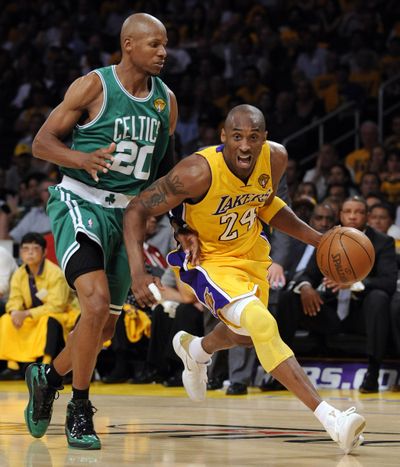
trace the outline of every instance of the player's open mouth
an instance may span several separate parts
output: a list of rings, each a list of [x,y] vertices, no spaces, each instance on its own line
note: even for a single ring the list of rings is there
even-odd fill
[[[250,166],[251,160],[252,159],[251,155],[241,155],[237,157],[238,163],[238,165],[243,167],[247,167]]]

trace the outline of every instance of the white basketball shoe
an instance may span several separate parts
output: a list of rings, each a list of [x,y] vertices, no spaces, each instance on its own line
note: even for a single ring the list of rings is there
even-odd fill
[[[181,359],[184,365],[184,370],[182,374],[182,380],[186,391],[190,399],[197,402],[204,401],[206,397],[207,385],[208,378],[207,377],[207,363],[198,363],[190,356],[189,349],[189,343],[196,337],[186,332],[180,331],[173,337],[173,346],[176,353]]]
[[[334,409],[329,413],[326,421],[325,428],[333,440],[338,443],[339,447],[347,454],[359,446],[364,440],[362,433],[366,426],[366,422],[364,417],[356,413],[355,407],[352,407],[347,410],[342,412],[338,410]]]

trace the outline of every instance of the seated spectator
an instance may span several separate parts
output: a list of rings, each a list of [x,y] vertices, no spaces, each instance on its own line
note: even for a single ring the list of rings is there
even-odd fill
[[[182,147],[182,153],[185,155],[189,154],[189,149],[192,145],[192,142],[198,138],[199,131],[198,120],[198,114],[192,102],[187,102],[184,100],[181,101],[179,117],[177,124],[176,131],[180,138],[181,143]]]
[[[300,121],[302,126],[306,126],[324,115],[324,108],[323,103],[316,95],[311,82],[306,79],[302,79],[296,83],[295,92],[295,112]]]
[[[316,33],[307,28],[303,28],[300,35],[301,41],[301,49],[296,62],[296,67],[303,72],[307,79],[312,80],[318,76],[325,73],[326,69],[326,62],[327,50],[324,48],[318,45]]]
[[[41,173],[47,176],[55,170],[55,166],[51,162],[32,157],[32,142],[37,133],[45,121],[45,117],[40,113],[34,113],[29,116],[28,127],[18,141],[14,149],[14,158],[13,163],[22,164],[22,162],[18,159],[30,157],[29,166],[31,172],[36,172]],[[28,174],[28,172],[24,173],[21,174],[24,180]],[[9,179],[8,182],[13,181]]]
[[[15,146],[10,168],[7,170],[6,177],[5,188],[9,190],[15,190],[19,183],[27,178],[30,174],[34,172],[33,165],[33,159],[31,147],[29,144],[20,143]]]
[[[371,148],[371,152],[369,162],[367,168],[367,172],[377,173],[381,179],[381,175],[387,171],[386,164],[387,155],[386,154],[386,150],[384,146],[379,144]]]
[[[332,197],[338,199],[341,204],[342,204],[347,197],[349,197],[349,190],[348,188],[345,184],[341,183],[330,183],[327,188],[326,197]]]
[[[322,204],[326,204],[330,206],[333,209],[335,217],[334,224],[335,225],[339,223],[340,212],[342,204],[342,202],[340,199],[333,196],[330,196],[323,199]]]
[[[19,115],[15,123],[15,131],[22,133],[27,130],[31,116],[38,113],[42,115],[46,119],[50,113],[52,109],[49,104],[49,94],[47,89],[44,84],[35,84],[31,87],[28,98],[23,111]]]
[[[230,109],[229,104],[232,97],[228,86],[226,80],[220,75],[214,75],[210,77],[210,96],[212,104],[219,110],[222,115],[226,115]],[[218,142],[212,144],[218,144],[219,140],[218,138]],[[198,146],[197,149],[200,147],[202,146]]]
[[[48,188],[55,184],[54,180],[48,179],[44,179],[39,185],[39,201],[37,206],[32,207],[24,217],[19,221],[15,227],[8,231],[10,220],[10,215],[6,216],[0,215],[0,230],[2,233],[3,239],[12,239],[16,243],[20,243],[24,235],[30,232],[36,232],[41,234],[45,234],[51,231],[50,222],[49,218],[46,212],[46,207],[49,196]]]
[[[382,203],[380,204],[375,204],[369,207],[368,216],[368,224],[373,228],[379,232],[386,234],[392,237],[395,241],[396,253],[400,259],[400,227],[394,224],[394,207],[387,203]]]
[[[364,172],[361,177],[359,186],[359,190],[361,195],[364,199],[372,192],[376,192],[379,191],[381,182],[378,174],[374,172]]]
[[[236,96],[240,97],[245,103],[253,105],[257,105],[261,96],[265,93],[269,91],[269,88],[262,84],[260,77],[260,72],[256,66],[247,66],[243,71],[243,85],[236,92]]]
[[[381,80],[381,76],[377,61],[376,60],[376,55],[374,51],[368,48],[362,48],[356,55],[356,69],[350,73],[349,81],[363,87],[367,97],[377,98],[378,94],[378,91]]]
[[[313,79],[313,86],[318,97],[323,100],[325,99],[325,96],[328,90],[334,86],[337,82],[338,59],[338,55],[333,51],[328,50],[327,53],[325,62],[326,64],[326,69],[324,73],[321,73]],[[332,109],[328,110],[325,111],[329,113]],[[326,109],[326,103],[325,106]]]
[[[68,285],[60,268],[45,258],[46,248],[46,243],[43,237],[37,233],[27,233],[21,240],[20,251],[22,266],[14,273],[11,282],[9,299],[6,304],[6,313],[0,319],[0,360],[7,360],[8,367],[0,376],[0,380],[13,379],[19,379],[23,377],[20,365],[40,359],[46,363],[50,363],[64,345],[64,339],[75,323],[79,310],[72,305],[72,299]]]
[[[281,294],[277,318],[279,330],[284,341],[290,346],[300,325],[306,329],[320,336],[345,332],[366,335],[366,355],[368,359],[368,368],[360,388],[360,392],[367,393],[377,392],[379,388],[378,381],[380,365],[385,355],[389,331],[389,304],[396,287],[397,273],[393,239],[367,226],[367,207],[363,198],[353,197],[344,202],[340,215],[340,221],[343,226],[349,226],[364,231],[374,246],[376,255],[374,265],[369,275],[363,280],[354,284],[349,288],[344,288],[324,278],[317,266],[315,253],[303,273],[296,281],[292,290],[288,290]]]
[[[326,87],[324,89],[320,89],[319,94],[320,98],[324,100],[325,110],[328,113],[333,111],[341,104],[349,102],[355,102],[361,105],[366,93],[363,87],[356,83],[349,81],[350,74],[349,67],[344,64],[335,69],[335,77],[333,82],[328,82]]]
[[[301,195],[294,198],[292,205],[292,209],[300,219],[307,223],[309,222],[316,203],[315,199],[309,196],[305,195]]]
[[[147,226],[148,237],[146,243],[153,246],[157,248],[162,256],[165,257],[172,249],[176,248],[176,242],[173,235],[173,231],[171,227],[167,214],[157,219],[153,217]]]
[[[16,262],[14,258],[8,250],[0,245],[0,315],[4,314],[5,308],[5,304],[8,299],[11,278],[13,274],[18,267]]]
[[[371,192],[364,198],[367,204],[368,208],[369,211],[371,209],[370,208],[376,204],[380,204],[387,203],[386,197],[379,191],[375,191],[377,192]]]
[[[396,150],[392,150],[388,152],[387,161],[386,160],[387,168],[387,172],[382,174],[381,179],[382,182],[380,188],[383,194],[387,197],[388,201],[396,205],[400,205],[400,150],[398,149]]]
[[[348,187],[351,196],[358,194],[358,191],[354,185],[351,174],[349,170],[346,166],[341,163],[334,163],[330,169],[329,174],[327,180],[328,185],[333,184],[343,184]]]
[[[313,182],[309,181],[302,181],[298,186],[298,187],[293,198],[293,200],[294,200],[300,196],[303,195],[310,197],[316,202],[317,200],[317,190],[316,186]]]
[[[315,167],[307,171],[304,176],[303,179],[304,182],[311,182],[315,184],[317,191],[318,200],[320,200],[325,196],[328,184],[328,179],[330,172],[331,167],[336,163],[338,158],[337,153],[333,145],[329,144],[323,144],[320,148],[317,154],[317,158],[316,162]]]
[[[386,138],[384,141],[384,146],[390,151],[394,149],[400,150],[400,115],[399,113],[392,116],[390,125],[391,127],[391,133]]]
[[[275,102],[275,109],[269,119],[268,128],[269,126],[268,134],[271,139],[278,142],[282,142],[285,138],[299,130],[302,126],[300,120],[295,113],[294,108],[294,98],[293,94],[286,91],[282,91],[278,93]],[[297,152],[293,152],[294,155]]]
[[[370,157],[371,149],[379,143],[379,132],[377,124],[372,121],[364,121],[360,127],[360,135],[362,147],[353,151],[346,156],[345,161],[347,168],[352,172],[355,183],[360,183],[362,174],[367,170]]]

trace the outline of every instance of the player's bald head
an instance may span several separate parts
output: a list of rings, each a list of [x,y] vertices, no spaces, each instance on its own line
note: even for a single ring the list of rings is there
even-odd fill
[[[127,37],[131,38],[134,40],[138,39],[144,36],[144,35],[148,35],[156,30],[161,30],[166,31],[164,26],[162,22],[153,16],[149,14],[145,13],[137,13],[128,17],[124,22],[121,29],[120,39],[121,41],[121,47]]]
[[[264,132],[266,128],[265,119],[263,113],[257,108],[253,106],[247,104],[243,104],[234,107],[230,111],[227,116],[225,120],[224,127],[226,130],[236,128],[240,128],[244,125],[252,127]]]

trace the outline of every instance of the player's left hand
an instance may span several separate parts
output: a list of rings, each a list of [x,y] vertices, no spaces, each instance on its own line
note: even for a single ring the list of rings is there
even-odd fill
[[[201,256],[200,245],[199,239],[197,233],[187,229],[179,231],[176,235],[176,239],[180,244],[186,255],[189,262],[194,266],[200,265]]]

